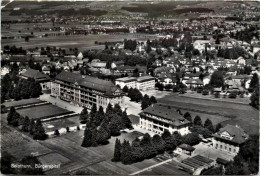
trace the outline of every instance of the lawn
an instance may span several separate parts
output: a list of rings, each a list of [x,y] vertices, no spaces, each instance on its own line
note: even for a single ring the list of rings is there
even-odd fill
[[[40,100],[35,98],[31,98],[29,99],[25,99],[17,101],[11,101],[3,103],[3,105],[6,105],[4,106],[8,107],[15,106],[13,107],[19,106],[31,104],[34,104],[44,102]]]
[[[49,153],[49,154],[38,157],[39,161],[44,165],[59,165],[60,163],[60,167],[63,167],[63,165],[71,161],[67,158],[57,153]],[[49,168],[45,168],[47,169],[44,169],[44,171],[49,170]]]
[[[43,118],[47,116],[57,116],[64,113],[69,112],[69,111],[53,105],[47,104],[49,105],[44,105],[40,106],[17,110],[17,112],[21,114],[23,117],[27,116],[31,119],[39,119]]]
[[[259,131],[259,112],[250,106],[245,104],[240,104],[229,102],[216,101],[212,100],[198,99],[188,97],[178,96],[177,94],[173,94],[166,97],[159,99],[158,98],[158,102],[168,104],[176,108],[179,108],[184,113],[187,111],[194,112],[194,114],[199,113],[205,114],[205,116],[214,121],[216,117],[225,124],[229,124],[238,125],[242,127],[247,133],[252,134],[257,134]]]
[[[15,129],[11,127],[7,126],[6,118],[7,114],[2,114],[1,117],[1,148],[2,152],[6,151],[16,158],[18,160],[20,160],[25,156],[33,154],[33,153],[37,155],[42,155],[52,152],[49,149],[41,145],[40,144],[29,137],[21,133]]]

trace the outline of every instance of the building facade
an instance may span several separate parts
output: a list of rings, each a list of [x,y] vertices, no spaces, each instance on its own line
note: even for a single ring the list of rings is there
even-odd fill
[[[167,130],[171,133],[172,133],[176,131],[180,133],[181,135],[185,135],[189,133],[189,129],[188,129],[191,123],[183,117],[173,108],[169,106],[158,104],[154,104],[143,110],[144,111],[140,113],[140,118],[139,125],[140,127],[147,130],[158,134],[162,134],[165,130]]]
[[[109,103],[113,106],[118,103],[124,109],[124,101],[123,94],[120,88],[116,86],[111,82],[88,76],[82,78],[82,75],[63,71],[58,75],[56,76],[55,80],[51,82],[51,96],[56,97],[75,105],[88,107],[86,108],[90,109],[95,104],[99,110],[99,107],[103,107],[105,111]]]
[[[248,136],[244,131],[243,129],[237,126],[230,125],[226,125],[225,127],[220,129],[220,131],[214,134],[213,133],[213,138],[212,143],[213,141],[213,147],[220,150],[221,151],[226,151],[231,153],[236,154],[239,152],[240,145],[244,143],[248,137]]]
[[[115,83],[121,87],[122,89],[125,85],[126,86],[129,88],[136,88],[140,90],[144,90],[153,89],[155,88],[155,78],[154,78],[150,76],[143,76],[141,77],[125,77],[116,79]]]

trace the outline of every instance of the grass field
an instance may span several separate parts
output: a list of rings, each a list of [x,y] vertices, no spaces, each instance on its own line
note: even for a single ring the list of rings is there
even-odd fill
[[[104,45],[99,45],[95,44],[95,41],[100,42],[108,42],[123,41],[124,39],[141,40],[146,40],[149,38],[155,38],[158,36],[152,35],[145,35],[139,34],[141,35],[128,34],[122,35],[118,34],[112,35],[101,34],[100,35],[96,35],[68,36],[49,37],[45,38],[31,38],[29,42],[25,42],[25,40],[23,39],[2,39],[1,42],[2,47],[6,45],[12,46],[14,45],[18,47],[28,48],[43,47],[50,46],[55,46],[59,48],[77,48],[81,51],[89,48],[104,49]]]
[[[177,108],[181,109],[183,113],[189,111],[193,114],[200,113],[205,114],[204,116],[209,118],[214,122],[218,122],[214,119],[217,117],[224,124],[236,124],[242,127],[247,133],[251,134],[255,134],[259,132],[259,115],[258,117],[259,112],[250,106],[249,105],[239,104],[228,102],[215,101],[213,100],[197,99],[188,97],[178,96],[177,94],[173,94],[166,97],[159,99],[158,98],[158,102],[168,104]]]
[[[57,153],[50,153],[39,157],[38,156],[39,161],[44,165],[60,165],[60,167],[63,167],[63,165],[68,163],[69,162],[71,161],[67,158]],[[46,169],[43,170],[45,171],[50,170],[50,168],[46,168]]]
[[[31,98],[29,99],[25,99],[17,101],[11,101],[3,103],[3,105],[6,105],[4,106],[8,107],[15,106],[13,107],[18,106],[25,105],[29,104],[38,103],[44,102],[40,100],[35,98]]]
[[[7,114],[1,114],[1,152],[6,151],[10,153],[12,155],[18,160],[20,160],[25,156],[33,154],[42,155],[49,153],[51,150],[41,145],[37,142],[35,141],[31,138],[23,134],[11,127],[7,126],[7,124],[6,120]]]
[[[31,118],[36,119],[40,119],[46,116],[57,116],[63,113],[69,112],[68,111],[59,107],[52,105],[48,104],[50,105],[45,105],[34,107],[24,109],[20,109],[16,111],[21,114],[23,117],[28,116],[31,120]]]

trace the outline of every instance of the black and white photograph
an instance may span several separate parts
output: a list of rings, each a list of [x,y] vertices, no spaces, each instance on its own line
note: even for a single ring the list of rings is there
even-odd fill
[[[1,122],[0,130],[1,148],[0,175],[259,175],[259,91],[260,61],[260,1],[164,0],[96,0],[1,0]]]

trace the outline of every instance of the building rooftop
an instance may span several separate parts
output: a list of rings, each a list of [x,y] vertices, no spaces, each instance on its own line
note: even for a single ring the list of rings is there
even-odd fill
[[[171,121],[174,126],[180,126],[185,124],[189,124],[190,122],[187,120],[176,111],[176,109],[170,106],[165,105],[161,104],[154,104],[143,110],[144,115],[145,113],[157,116],[164,119]]]
[[[229,125],[229,124],[224,127],[220,129],[218,133],[213,134],[213,136],[219,138],[230,141],[235,143],[240,144],[244,143],[248,137],[248,136],[244,131],[243,129],[237,126]],[[226,132],[227,134],[228,132],[228,134],[231,138],[224,137],[222,134]]]
[[[37,70],[35,70],[30,68],[28,69],[23,73],[21,73],[21,77],[22,76],[35,79],[36,81],[39,80],[50,80],[50,77],[49,76],[42,73]]]
[[[57,78],[55,79],[75,84],[75,83],[83,87],[92,89],[105,93],[105,95],[112,95],[116,92],[120,94],[123,92],[116,86],[112,83],[112,82],[100,79],[94,77],[86,76],[83,77],[82,75],[74,73],[64,71],[55,77]]]
[[[189,151],[194,151],[195,149],[195,148],[187,144],[180,144],[182,145],[178,146],[179,148]]]

